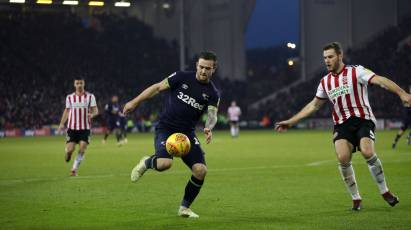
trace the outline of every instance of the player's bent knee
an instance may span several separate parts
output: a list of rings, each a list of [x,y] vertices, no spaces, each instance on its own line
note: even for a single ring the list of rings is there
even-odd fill
[[[70,145],[66,147],[66,152],[70,154],[74,152],[75,149],[74,146]]]
[[[364,148],[364,145],[361,149],[361,151],[364,157],[368,158],[374,155],[374,149],[372,147],[366,146]]]
[[[74,152],[74,148],[67,148],[66,151],[68,154],[72,154]]]
[[[193,175],[198,179],[203,180],[205,177],[207,173],[207,167],[203,164],[195,164],[194,166],[193,164],[192,171]]]
[[[349,163],[351,160],[351,152],[350,154],[347,150],[347,152],[337,152],[337,158],[339,162],[339,163],[344,164]]]

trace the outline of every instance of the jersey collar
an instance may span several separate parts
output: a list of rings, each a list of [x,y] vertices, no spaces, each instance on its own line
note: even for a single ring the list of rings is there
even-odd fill
[[[333,74],[331,71],[330,73],[333,77],[337,77],[343,72],[346,70],[346,65],[344,64],[342,69],[341,70],[341,71],[336,74]]]

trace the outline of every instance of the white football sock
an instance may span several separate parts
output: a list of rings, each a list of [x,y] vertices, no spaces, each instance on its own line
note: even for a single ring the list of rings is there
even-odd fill
[[[77,156],[73,164],[73,168],[72,168],[73,170],[77,170],[80,164],[83,159],[83,154],[85,153],[80,153],[80,151],[77,155]]]
[[[232,127],[230,129],[231,136],[235,136],[235,129],[236,128]]]
[[[387,187],[383,170],[381,162],[375,153],[373,156],[368,159],[367,160],[368,165],[369,169],[370,172],[379,189],[381,194],[383,194],[389,191],[388,187]]]
[[[353,200],[361,200],[361,196],[360,196],[356,180],[355,175],[354,169],[353,168],[351,162],[347,163],[349,164],[342,164],[340,163],[338,167],[341,175],[346,186],[347,190],[350,194],[351,195]]]

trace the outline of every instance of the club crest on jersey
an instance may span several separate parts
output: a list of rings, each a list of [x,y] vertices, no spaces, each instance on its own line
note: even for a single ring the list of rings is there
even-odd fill
[[[342,81],[343,79],[343,84],[346,85],[348,84],[348,80],[346,75],[344,75]]]
[[[182,88],[184,89],[188,89],[188,85],[186,84],[182,84]]]
[[[202,96],[204,100],[208,101],[209,97],[209,95],[208,95],[204,93],[203,92]]]

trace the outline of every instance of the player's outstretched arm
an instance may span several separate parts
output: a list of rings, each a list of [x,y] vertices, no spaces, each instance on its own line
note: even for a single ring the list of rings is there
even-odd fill
[[[60,134],[63,128],[64,128],[64,124],[65,124],[68,118],[68,114],[69,110],[68,108],[65,108],[60,122],[59,126],[57,130],[57,134]]]
[[[396,94],[400,97],[401,101],[405,104],[411,105],[411,95],[407,93],[400,87],[394,82],[389,79],[388,78],[376,75],[370,80],[370,81],[371,84],[375,84]]]
[[[128,102],[126,104],[123,109],[123,112],[125,115],[132,111],[137,107],[138,107],[140,103],[156,95],[160,92],[169,88],[169,86],[168,79],[166,78],[160,82],[156,83],[147,88],[135,98]]]
[[[208,106],[208,110],[207,112],[208,114],[207,119],[205,124],[204,133],[206,137],[206,143],[208,144],[211,142],[212,138],[212,132],[211,130],[213,129],[217,122],[217,113],[218,109],[216,107],[212,106]]]
[[[316,96],[312,101],[308,103],[305,107],[292,117],[290,119],[278,122],[275,125],[275,130],[280,131],[278,132],[285,131],[291,127],[300,121],[300,120],[305,118],[309,116],[318,110],[325,102],[325,100],[318,99]]]

